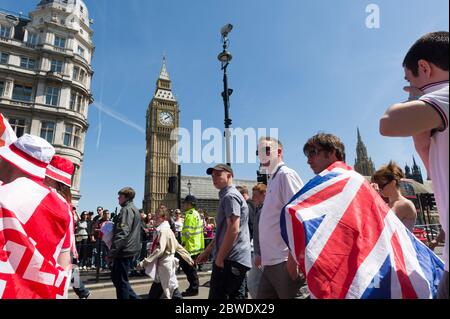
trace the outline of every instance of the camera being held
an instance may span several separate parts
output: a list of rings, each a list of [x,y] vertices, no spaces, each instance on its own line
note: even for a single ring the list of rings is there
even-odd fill
[[[268,174],[265,173],[260,171],[257,171],[257,181],[258,183],[262,183],[266,185],[267,185],[268,179]]]

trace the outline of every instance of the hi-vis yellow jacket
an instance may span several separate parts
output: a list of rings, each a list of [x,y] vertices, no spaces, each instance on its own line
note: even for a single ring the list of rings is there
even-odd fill
[[[185,212],[184,224],[182,231],[182,243],[186,250],[193,256],[200,254],[204,249],[204,226],[203,221],[200,217],[199,213],[193,208]]]

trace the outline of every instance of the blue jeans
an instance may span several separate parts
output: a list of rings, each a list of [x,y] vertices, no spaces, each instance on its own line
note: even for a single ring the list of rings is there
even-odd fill
[[[209,299],[245,299],[246,290],[245,279],[248,268],[236,262],[225,260],[224,263],[224,268],[218,268],[213,261],[213,265],[210,283]]]
[[[117,299],[141,299],[139,295],[137,295],[129,284],[128,273],[130,269],[133,260],[133,256],[129,258],[115,258],[113,261],[112,269],[111,273],[111,277],[116,290]]]

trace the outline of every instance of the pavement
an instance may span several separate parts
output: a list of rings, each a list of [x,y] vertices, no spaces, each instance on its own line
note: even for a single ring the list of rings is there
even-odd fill
[[[89,299],[116,299],[115,289],[111,279],[111,274],[109,270],[99,272],[97,282],[97,273],[95,269],[89,270],[81,271],[80,276],[83,283],[91,292]],[[143,298],[146,298],[153,281],[149,277],[144,274],[142,275],[138,274],[129,276],[129,281],[135,292]],[[206,264],[202,266],[202,271],[198,271],[200,285],[199,296],[187,298],[185,299],[207,299],[209,291],[208,284],[211,274],[211,264]],[[188,288],[189,284],[185,274],[181,271],[177,276],[179,284],[179,290],[182,292]],[[69,299],[78,299],[73,289],[69,289]]]
[[[103,283],[95,284],[93,285],[89,285],[89,287],[91,294],[88,299],[116,299],[116,292],[112,282],[108,283]],[[149,277],[141,279],[137,280],[130,280],[133,289],[141,298],[146,299],[152,283]],[[199,295],[192,297],[187,297],[184,299],[208,299],[209,290],[208,283],[210,279],[210,273],[199,274],[199,283],[200,281]],[[189,284],[184,275],[182,276],[178,276],[179,286],[180,293],[184,291],[188,288]],[[69,291],[69,299],[78,299],[78,298],[71,288]]]
[[[99,278],[98,283],[96,277],[96,270],[81,271],[81,278],[86,287],[91,291],[90,299],[116,299],[115,289],[111,279],[109,270],[105,271],[99,273]],[[151,287],[152,281],[147,275],[138,275],[136,276],[130,276],[130,283],[136,293],[145,299]],[[209,291],[208,285],[211,274],[211,264],[205,264],[203,271],[198,272],[200,284],[199,295],[197,296],[185,298],[188,299],[207,299]],[[182,292],[188,288],[189,284],[183,272],[182,272],[177,276],[179,283],[179,290]],[[444,246],[441,245],[436,247],[434,252],[440,257],[442,257]],[[78,298],[71,288],[69,291],[69,299],[78,299]]]

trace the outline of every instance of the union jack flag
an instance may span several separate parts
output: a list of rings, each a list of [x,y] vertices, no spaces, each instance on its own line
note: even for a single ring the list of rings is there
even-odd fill
[[[399,299],[434,298],[437,294],[437,288],[444,271],[444,264],[431,250],[422,243],[407,229],[363,176],[354,171],[343,162],[335,162],[303,187],[282,210],[280,220],[282,236],[306,278],[312,298],[349,299]]]

